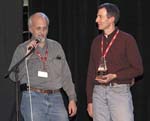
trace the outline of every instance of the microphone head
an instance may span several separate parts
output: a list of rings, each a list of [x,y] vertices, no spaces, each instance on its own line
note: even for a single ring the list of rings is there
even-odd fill
[[[45,40],[46,39],[42,37],[39,37],[35,39],[37,40],[35,41],[40,42],[44,42]]]
[[[31,36],[33,37],[30,39],[35,40],[38,42],[36,43],[42,42],[46,41],[44,40],[46,39],[40,36],[38,37]]]
[[[35,40],[38,42],[42,41],[41,40],[41,38],[36,38]]]

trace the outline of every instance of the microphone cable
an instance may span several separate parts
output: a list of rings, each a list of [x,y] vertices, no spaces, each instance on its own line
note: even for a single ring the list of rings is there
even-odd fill
[[[28,85],[27,83],[29,95],[30,106],[31,116],[31,121],[35,121],[33,120],[33,116],[32,103],[32,98],[31,94],[30,81],[28,68],[27,64],[28,60],[28,58],[25,59],[25,64],[27,75]]]

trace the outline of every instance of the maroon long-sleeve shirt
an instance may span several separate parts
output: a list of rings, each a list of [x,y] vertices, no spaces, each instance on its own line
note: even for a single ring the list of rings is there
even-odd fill
[[[127,33],[120,30],[119,29],[119,33],[116,38],[114,42],[110,48],[107,55],[106,56],[106,60],[108,71],[108,73],[117,74],[117,78],[111,81],[120,84],[126,84],[131,83],[131,80],[136,77],[142,75],[143,71],[143,67],[142,60],[137,44],[135,38],[131,35]],[[109,38],[104,37],[103,33],[97,36],[93,41],[91,48],[89,64],[87,78],[86,90],[87,94],[87,102],[90,103],[92,102],[92,98],[93,88],[95,84],[99,84],[98,83],[95,79],[101,56],[101,45],[102,35],[104,39],[104,50],[106,49],[109,43],[115,34],[118,29],[118,28],[107,37]]]

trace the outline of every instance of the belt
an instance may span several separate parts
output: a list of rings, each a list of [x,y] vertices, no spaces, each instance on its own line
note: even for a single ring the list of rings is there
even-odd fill
[[[107,86],[111,87],[121,85],[123,84],[120,84],[112,82],[110,83],[100,83],[99,85],[103,86]],[[128,86],[132,85],[128,83],[125,85],[130,85]]]
[[[105,86],[113,86],[118,85],[120,84],[114,83],[100,83],[100,85]]]
[[[36,92],[46,94],[52,94],[60,92],[60,89],[50,90],[46,90],[33,87],[30,87],[30,90]],[[28,84],[21,84],[20,86],[20,90],[23,91],[29,91],[29,86],[26,85]]]

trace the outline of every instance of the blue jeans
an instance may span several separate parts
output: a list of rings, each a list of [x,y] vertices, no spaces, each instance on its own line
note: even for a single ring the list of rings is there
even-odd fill
[[[96,85],[94,86],[93,95],[93,121],[134,121],[133,110],[132,98],[130,90],[130,86],[126,84],[117,84],[114,86],[108,86]]]
[[[44,94],[36,92],[31,91],[32,107],[33,120],[31,120],[31,113],[30,104],[29,93],[28,91],[24,91],[22,94],[21,105],[21,113],[24,119],[24,121],[69,121],[68,116],[66,109],[64,105],[63,99],[61,93],[49,94]]]

